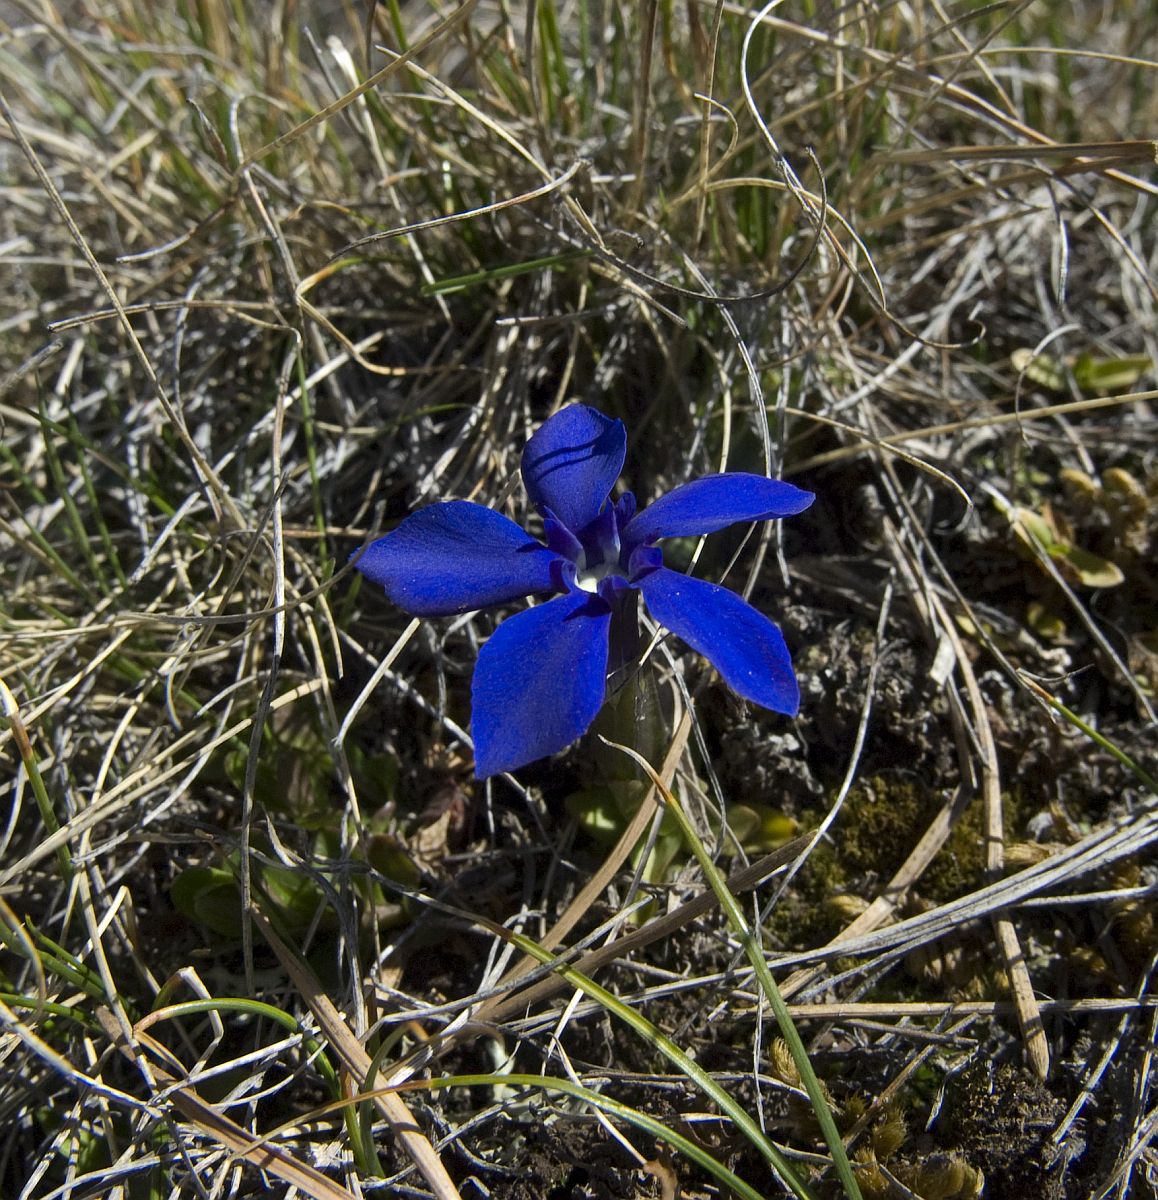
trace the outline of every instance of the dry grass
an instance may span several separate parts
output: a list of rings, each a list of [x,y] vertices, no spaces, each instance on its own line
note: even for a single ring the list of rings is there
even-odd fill
[[[641,498],[709,469],[768,470],[818,492],[808,516],[702,553],[695,571],[743,589],[786,628],[806,698],[798,723],[740,709],[676,643],[648,660],[669,722],[654,758],[764,924],[765,948],[826,1083],[866,1195],[1006,1197],[1155,1195],[1153,780],[1158,661],[1155,154],[1158,10],[1151,4],[850,5],[466,4],[340,4],[11,0],[0,6],[0,421],[0,664],[10,785],[0,848],[0,1190],[13,1197],[306,1195],[539,1196],[722,1194],[689,1145],[721,1161],[756,1194],[780,1194],[765,1161],[607,1007],[523,966],[502,926],[563,952],[667,1033],[759,1118],[820,1195],[837,1194],[793,1069],[773,1045],[760,990],[686,851],[640,877],[654,809],[592,738],[516,780],[472,781],[466,681],[493,616],[412,623],[349,574],[347,555],[419,503],[456,495],[524,513],[516,463],[525,438],[559,403],[580,398],[627,422],[628,477]],[[628,793],[631,804],[602,849],[589,827]],[[793,831],[804,835],[777,864],[739,871]],[[643,883],[659,898],[623,925]]]

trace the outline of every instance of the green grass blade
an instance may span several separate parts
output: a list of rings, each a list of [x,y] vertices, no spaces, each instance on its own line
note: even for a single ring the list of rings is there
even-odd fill
[[[849,1200],[861,1200],[861,1194],[834,1118],[809,1061],[806,1049],[765,960],[759,940],[749,926],[742,910],[678,802],[646,759],[628,747],[608,742],[637,762],[648,774],[678,824],[727,916],[731,928],[740,940],[777,1020],[782,1035],[789,1048],[833,1159],[834,1166]]]
[[[676,1132],[654,1117],[569,1080],[526,1074],[448,1076],[404,1085],[399,1090],[442,1090],[454,1087],[494,1086],[531,1088],[569,1095],[611,1116],[617,1117],[667,1144],[689,1160],[693,1161],[741,1200],[767,1200],[763,1195],[691,1140]]]
[[[747,1111],[717,1083],[715,1079],[651,1022],[613,994],[573,968],[566,965],[531,939],[491,923],[482,921],[495,934],[509,940],[526,954],[553,968],[570,984],[621,1020],[649,1042],[702,1091],[729,1117],[769,1163],[786,1185],[802,1200],[815,1200],[815,1194],[801,1178],[784,1155],[767,1136]]]

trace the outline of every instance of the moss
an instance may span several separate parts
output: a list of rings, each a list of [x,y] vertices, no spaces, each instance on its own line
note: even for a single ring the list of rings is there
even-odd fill
[[[985,817],[982,803],[978,800],[969,806],[956,825],[946,843],[931,862],[921,881],[921,891],[931,899],[940,902],[956,898],[982,885],[986,866],[985,835]]]
[[[768,930],[779,945],[797,946],[819,944],[838,933],[851,919],[846,910],[851,903],[867,899],[899,869],[943,803],[911,775],[886,770],[864,780],[849,792],[830,844],[819,844],[795,882],[791,895],[783,900],[771,916]],[[943,849],[933,861],[920,882],[921,896],[940,902],[963,894],[983,883],[985,863],[981,808],[975,804],[967,810]],[[824,814],[817,810],[803,814],[801,825],[818,825]],[[1020,806],[1006,803],[1007,825]]]
[[[835,839],[840,860],[846,868],[889,877],[900,867],[932,816],[932,807],[926,791],[916,779],[896,773],[884,772],[865,780],[850,791],[840,818]]]
[[[1049,1135],[1065,1111],[1065,1104],[1026,1071],[1006,1064],[993,1068],[989,1063],[979,1063],[947,1080],[944,1104],[936,1126],[936,1136],[946,1150],[961,1157],[986,1176],[990,1185],[986,1193],[992,1200],[1020,1200],[1024,1197],[1051,1195],[1051,1172],[1056,1163]]]
[[[931,863],[921,882],[922,893],[938,902],[954,899],[983,885],[986,867],[985,842],[985,817],[983,805],[978,799],[962,815],[945,845]],[[1007,844],[1015,840],[1023,824],[1024,798],[1018,789],[1002,793],[1003,833]]]
[[[944,801],[931,793],[915,778],[895,772],[881,772],[859,783],[848,795],[835,839],[839,862],[850,875],[863,871],[887,880],[897,871],[939,811]],[[937,903],[954,899],[984,884],[985,871],[984,811],[980,801],[973,802],[962,815],[948,839],[922,876],[919,887],[922,896]],[[1003,821],[1007,839],[1013,838],[1019,826],[1023,803],[1018,792],[1003,793]]]
[[[772,911],[765,929],[778,947],[795,947],[819,945],[835,936],[844,925],[826,901],[846,887],[846,873],[832,847],[822,843],[815,848],[804,867],[797,876],[790,891]]]

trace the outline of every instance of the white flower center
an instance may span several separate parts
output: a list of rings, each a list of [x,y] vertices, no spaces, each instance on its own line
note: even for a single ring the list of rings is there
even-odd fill
[[[576,574],[576,586],[582,590],[591,593],[597,592],[600,581],[612,574],[616,574],[613,564],[604,562],[591,567],[578,570]]]

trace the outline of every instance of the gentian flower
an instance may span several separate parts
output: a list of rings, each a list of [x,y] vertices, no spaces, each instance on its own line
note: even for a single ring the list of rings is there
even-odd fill
[[[639,591],[652,617],[709,660],[735,692],[760,706],[793,716],[799,708],[799,690],[784,639],[774,623],[728,589],[664,567],[658,540],[708,534],[738,523],[798,514],[813,502],[812,493],[763,476],[741,473],[711,474],[679,486],[638,512],[631,492],[609,499],[626,457],[624,424],[578,403],[562,409],[541,426],[524,448],[521,466],[526,492],[543,517],[545,544],[500,513],[465,500],[437,503],[407,516],[395,530],[365,548],[355,567],[412,616],[429,617],[458,614],[534,595],[555,593],[554,597],[505,619],[481,649],[472,682],[472,728],[478,779],[508,771],[561,750],[586,732],[604,702],[613,614],[629,589]]]

